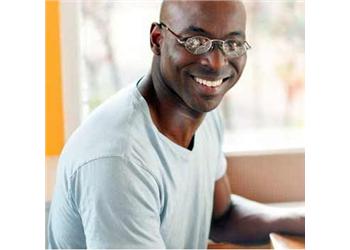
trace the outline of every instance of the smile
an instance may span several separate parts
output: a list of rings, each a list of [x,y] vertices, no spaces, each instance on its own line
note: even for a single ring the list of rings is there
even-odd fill
[[[210,87],[214,87],[212,88],[220,86],[223,82],[224,79],[220,79],[215,81],[211,81],[203,79],[196,77],[194,77],[194,79],[197,83]]]

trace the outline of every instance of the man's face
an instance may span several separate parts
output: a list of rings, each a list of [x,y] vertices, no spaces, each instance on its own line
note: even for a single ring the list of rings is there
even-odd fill
[[[236,58],[227,56],[216,46],[214,50],[202,55],[194,55],[190,53],[181,45],[177,41],[175,36],[163,28],[163,41],[161,44],[160,67],[160,71],[165,83],[180,97],[187,107],[197,112],[207,112],[217,107],[221,101],[225,93],[237,82],[241,75],[246,62],[246,55]],[[189,1],[187,2],[179,1],[169,6],[167,20],[162,20],[169,28],[182,37],[185,38],[197,35],[205,36],[211,39],[219,39],[223,40],[230,39],[245,40],[245,12],[242,5],[233,1]],[[222,80],[222,84],[216,87],[210,87],[198,82],[198,78],[207,81],[218,81]]]

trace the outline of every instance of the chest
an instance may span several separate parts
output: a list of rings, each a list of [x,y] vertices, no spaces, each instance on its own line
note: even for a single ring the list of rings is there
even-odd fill
[[[186,161],[167,162],[162,175],[162,185],[161,198],[162,202],[161,221],[161,231],[163,238],[166,242],[167,247],[184,248],[201,248],[206,241],[208,237],[211,219],[213,204],[213,197],[217,159],[216,154],[206,154],[203,152]]]

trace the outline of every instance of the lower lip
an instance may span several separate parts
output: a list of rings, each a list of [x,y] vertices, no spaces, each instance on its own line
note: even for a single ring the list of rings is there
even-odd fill
[[[207,86],[199,83],[195,80],[193,79],[195,78],[191,77],[192,79],[203,94],[208,95],[213,95],[218,94],[218,93],[223,85],[224,85],[225,81],[222,82],[219,86],[213,87]]]

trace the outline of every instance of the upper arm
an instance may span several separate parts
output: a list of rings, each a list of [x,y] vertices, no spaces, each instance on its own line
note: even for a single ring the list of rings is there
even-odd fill
[[[164,248],[165,246],[162,238],[160,234],[160,219],[159,215],[160,207],[158,186],[153,176],[143,169],[132,166],[121,158],[117,157],[110,157],[96,160],[90,163],[79,170],[74,177],[72,192],[73,199],[80,214],[86,238],[87,248]]]
[[[220,217],[226,212],[229,207],[231,200],[230,196],[231,192],[229,180],[226,172],[227,170],[227,161],[225,156],[223,152],[221,151],[220,151],[216,173],[216,178],[214,190],[214,194],[213,215],[213,219],[216,219]]]
[[[216,219],[220,217],[225,214],[231,203],[231,196],[230,198],[231,192],[230,185],[228,177],[226,173],[222,176],[222,177],[215,182],[214,196],[213,215],[213,219]]]

